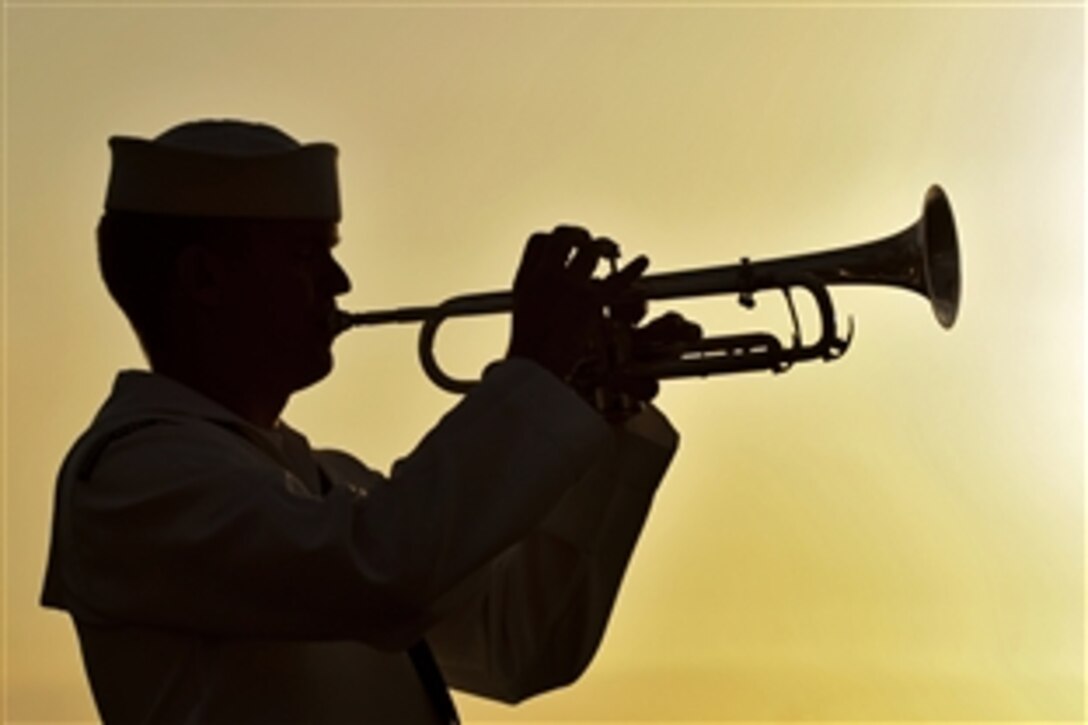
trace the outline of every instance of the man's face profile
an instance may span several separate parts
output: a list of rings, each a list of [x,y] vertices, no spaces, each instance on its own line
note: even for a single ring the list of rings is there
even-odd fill
[[[222,321],[240,341],[268,367],[278,370],[294,389],[301,389],[326,376],[332,369],[331,345],[334,337],[335,298],[350,289],[350,281],[331,253],[338,240],[336,224],[332,222],[285,220],[254,220],[245,225],[241,251],[227,260],[220,307],[211,313],[224,315]]]

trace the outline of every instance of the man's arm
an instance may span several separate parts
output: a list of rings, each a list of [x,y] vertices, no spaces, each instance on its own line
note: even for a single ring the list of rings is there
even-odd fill
[[[406,648],[442,616],[451,590],[540,524],[567,490],[593,465],[609,438],[609,428],[573,392],[530,362],[510,360],[492,370],[478,389],[462,400],[393,471],[388,482],[361,498],[338,486],[323,500],[292,494],[287,470],[235,434],[206,421],[166,423],[141,428],[106,447],[88,480],[67,479],[58,505],[66,508],[62,576],[70,610],[88,621],[127,623],[219,635],[289,638],[357,638],[383,648]]]
[[[677,435],[659,411],[650,407],[622,428],[615,428],[610,445],[583,479],[571,488],[543,524],[487,567],[488,576],[479,593],[426,634],[452,687],[512,703],[576,680],[589,664],[601,640],[627,566],[658,485],[676,449]]]

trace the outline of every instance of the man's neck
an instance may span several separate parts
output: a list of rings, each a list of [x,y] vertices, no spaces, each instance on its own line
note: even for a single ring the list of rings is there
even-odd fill
[[[242,371],[233,371],[220,366],[205,366],[188,362],[153,360],[151,368],[155,373],[167,376],[191,388],[222,405],[249,423],[260,428],[270,429],[274,427],[289,398],[289,393],[274,392],[260,376]]]

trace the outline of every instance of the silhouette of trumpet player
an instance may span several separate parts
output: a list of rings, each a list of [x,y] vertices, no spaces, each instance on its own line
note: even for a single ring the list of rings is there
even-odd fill
[[[673,314],[639,328],[644,309],[630,291],[648,263],[641,257],[602,279],[593,274],[610,245],[573,226],[531,236],[516,274],[508,353],[385,476],[343,451],[318,449],[280,418],[290,396],[331,373],[339,297],[351,288],[334,255],[340,211],[335,146],[304,143],[269,125],[228,120],[187,122],[150,139],[112,137],[112,167],[97,239],[101,274],[139,339],[150,369],[120,371],[109,396],[68,454],[58,478],[52,540],[42,602],[70,613],[96,704],[106,723],[455,722],[458,718],[446,686],[511,703],[575,681],[594,656],[654,494],[677,447],[678,435],[651,402],[657,391],[656,381],[615,378],[608,385],[626,404],[605,414],[592,405],[601,391],[576,375],[606,310],[642,344],[698,338],[698,328]]]

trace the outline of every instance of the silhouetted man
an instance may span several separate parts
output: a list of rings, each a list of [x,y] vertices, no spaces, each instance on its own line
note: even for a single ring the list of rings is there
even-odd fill
[[[517,276],[510,350],[386,478],[343,451],[317,450],[279,418],[290,396],[329,374],[337,325],[336,297],[348,291],[349,280],[332,255],[340,213],[333,145],[300,143],[271,126],[233,121],[206,121],[180,125],[151,140],[111,138],[112,170],[98,236],[100,267],[110,293],[129,318],[152,370],[120,372],[108,399],[69,453],[58,479],[53,539],[42,603],[68,611],[74,620],[96,705],[107,723],[440,722],[457,718],[441,675],[457,688],[510,702],[574,681],[593,657],[655,489],[675,449],[677,436],[660,413],[646,403],[608,423],[569,382],[601,316],[601,306],[619,300],[646,266],[641,259],[603,281],[591,278],[603,248],[583,230],[566,226],[529,239]],[[661,340],[698,334],[678,317],[649,328]],[[656,391],[652,384],[631,388],[645,403]]]

